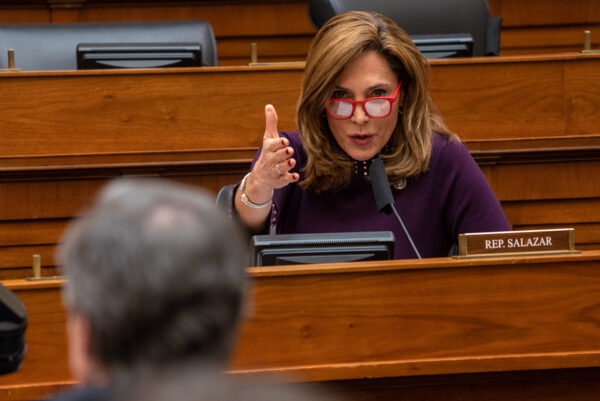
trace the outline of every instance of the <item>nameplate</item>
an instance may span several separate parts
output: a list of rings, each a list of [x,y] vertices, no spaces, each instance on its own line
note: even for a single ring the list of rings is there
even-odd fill
[[[565,228],[563,229],[536,230],[493,232],[485,233],[468,233],[459,235],[459,258],[491,256],[489,255],[500,256],[531,255],[566,253],[572,253],[579,252],[574,249],[574,228]]]

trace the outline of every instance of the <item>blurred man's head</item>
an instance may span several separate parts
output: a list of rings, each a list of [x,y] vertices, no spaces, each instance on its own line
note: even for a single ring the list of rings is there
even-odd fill
[[[330,388],[320,383],[290,383],[269,381],[264,378],[239,376],[234,374],[225,375],[212,371],[203,370],[201,366],[192,365],[182,365],[163,371],[154,371],[143,377],[136,384],[115,398],[109,398],[115,401],[163,401],[167,400],[188,401],[208,400],[213,401],[338,401],[335,388]]]
[[[67,280],[64,292],[64,301],[69,313],[69,342],[72,368],[75,379],[83,382],[102,383],[119,374],[126,375],[191,360],[223,364],[228,356],[239,316],[245,288],[245,248],[237,228],[214,204],[214,198],[196,189],[159,180],[122,180],[113,181],[104,188],[91,208],[67,229],[59,255]]]

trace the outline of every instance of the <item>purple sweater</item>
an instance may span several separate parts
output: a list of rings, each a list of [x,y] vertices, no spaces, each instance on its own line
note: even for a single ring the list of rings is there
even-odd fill
[[[432,154],[428,171],[420,175],[407,179],[407,186],[401,190],[392,189],[396,208],[422,257],[446,257],[450,249],[457,242],[459,233],[495,231],[505,231],[511,229],[500,205],[483,174],[463,144],[458,141],[450,141],[436,134],[433,138]],[[270,219],[270,224],[278,234],[289,233],[344,232],[359,231],[392,231],[396,237],[395,258],[399,259],[416,257],[396,217],[380,213],[377,209],[369,178],[354,175],[351,184],[337,192],[316,193],[302,189],[296,182],[275,191]],[[301,173],[301,169],[306,163],[306,156],[298,132],[278,133],[289,139],[297,164],[293,171]]]

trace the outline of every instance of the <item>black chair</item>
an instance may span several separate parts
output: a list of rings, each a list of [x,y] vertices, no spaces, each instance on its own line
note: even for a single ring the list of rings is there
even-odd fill
[[[150,43],[197,42],[201,44],[202,65],[209,66],[217,66],[217,53],[215,36],[210,22],[202,20],[184,21],[92,23],[52,24],[0,24],[0,69],[8,67],[7,54],[8,49],[15,49],[15,67],[24,70],[77,70],[76,48],[79,43]]]
[[[309,0],[309,17],[313,25],[318,29],[328,20],[334,16],[351,10],[364,11],[375,11],[385,15],[393,20],[410,35],[441,34],[452,34],[469,33],[473,38],[473,56],[488,56],[499,55],[502,18],[498,17],[491,17],[487,0]]]
[[[235,184],[229,184],[221,188],[218,193],[216,199],[216,204],[224,210],[230,213],[233,200]]]
[[[28,322],[27,312],[24,305],[20,299],[9,289],[0,284],[0,375],[16,371],[21,365],[27,350],[25,339],[25,333]]]

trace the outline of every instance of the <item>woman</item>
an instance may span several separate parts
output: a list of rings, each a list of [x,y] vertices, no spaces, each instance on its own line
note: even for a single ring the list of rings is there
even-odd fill
[[[378,213],[368,175],[368,168],[372,159],[380,155],[385,164],[397,209],[421,254],[425,257],[446,256],[456,242],[459,233],[510,230],[506,217],[482,173],[466,149],[448,129],[436,111],[428,92],[428,64],[404,31],[388,18],[373,12],[349,12],[331,19],[317,34],[307,55],[304,79],[297,114],[298,133],[277,133],[277,114],[271,105],[265,106],[266,128],[262,147],[256,157],[251,170],[236,190],[235,207],[241,219],[253,232],[265,232],[270,228],[279,233],[299,233],[390,230],[396,235],[395,258],[414,258],[415,255],[396,218]]]

